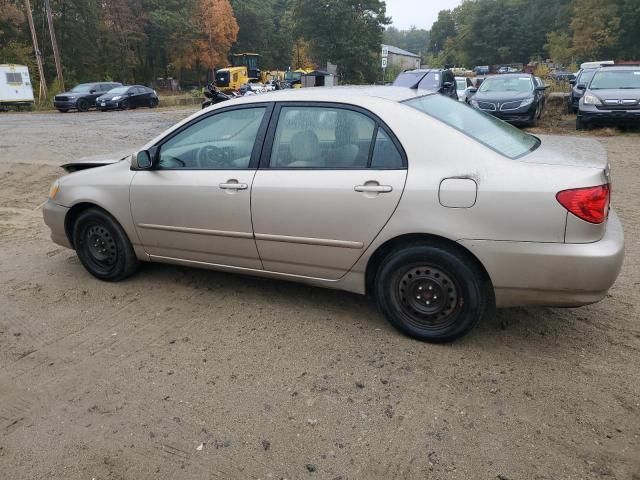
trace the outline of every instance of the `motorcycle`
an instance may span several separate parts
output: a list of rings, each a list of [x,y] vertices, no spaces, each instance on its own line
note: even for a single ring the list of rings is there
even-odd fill
[[[220,91],[215,84],[211,83],[205,87],[204,95],[206,99],[202,104],[202,109],[206,108],[212,105],[225,101],[229,100],[233,97],[226,94]]]

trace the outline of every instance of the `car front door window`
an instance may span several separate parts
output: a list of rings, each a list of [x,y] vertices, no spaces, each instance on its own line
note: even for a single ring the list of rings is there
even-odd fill
[[[257,135],[263,120],[266,110],[265,106],[256,108],[248,108],[222,112],[205,118],[173,136],[160,147],[158,169],[199,169],[230,170],[245,169],[249,166]]]

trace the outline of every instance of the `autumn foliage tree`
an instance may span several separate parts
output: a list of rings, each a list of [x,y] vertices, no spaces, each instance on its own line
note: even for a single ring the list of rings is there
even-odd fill
[[[194,58],[189,59],[188,66],[193,66],[195,61],[209,69],[222,66],[226,66],[228,62],[227,58],[230,50],[237,38],[239,28],[231,6],[228,0],[199,0],[198,6],[197,25],[198,29],[193,51]]]

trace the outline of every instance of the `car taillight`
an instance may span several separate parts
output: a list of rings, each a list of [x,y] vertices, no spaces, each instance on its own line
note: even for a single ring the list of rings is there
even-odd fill
[[[593,187],[579,188],[566,190],[559,192],[556,196],[557,201],[570,212],[579,218],[588,222],[596,224],[602,223],[606,218],[608,213],[610,197],[610,184]]]

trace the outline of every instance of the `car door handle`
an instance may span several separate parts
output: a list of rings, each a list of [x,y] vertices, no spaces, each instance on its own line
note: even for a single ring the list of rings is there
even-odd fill
[[[244,183],[232,182],[228,182],[219,184],[219,188],[225,190],[245,190],[248,188],[248,184]]]
[[[355,192],[374,193],[388,193],[393,191],[392,186],[386,185],[359,185],[354,187]]]

